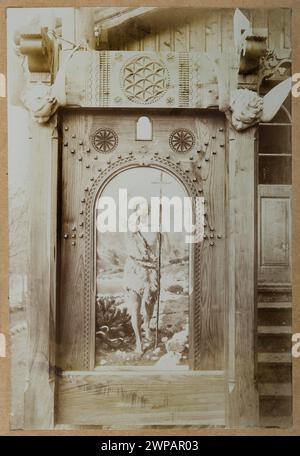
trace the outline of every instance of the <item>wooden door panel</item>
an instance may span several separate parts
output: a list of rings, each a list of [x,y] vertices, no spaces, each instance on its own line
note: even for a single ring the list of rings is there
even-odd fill
[[[144,113],[108,110],[95,112],[81,111],[64,111],[62,119],[63,141],[62,145],[60,259],[60,300],[58,312],[58,357],[57,366],[62,375],[58,383],[58,422],[84,424],[112,424],[130,402],[132,423],[151,424],[224,424],[224,401],[225,291],[225,186],[226,152],[224,134],[224,117],[219,114],[179,113],[146,111],[152,121],[153,141],[136,141],[136,120]],[[204,197],[205,215],[204,223],[205,239],[194,248],[194,288],[192,292],[194,302],[190,312],[191,351],[193,355],[192,370],[181,372],[176,371],[169,377],[150,370],[146,374],[137,370],[121,373],[95,368],[95,273],[93,213],[93,197],[97,192],[98,186],[133,163],[137,166],[161,166],[175,175],[184,185],[195,189],[191,193]],[[191,150],[183,153],[173,148],[170,140],[172,133],[183,129],[191,133],[193,140]],[[101,129],[105,129],[113,135],[113,146],[111,151],[97,151],[94,136]],[[104,413],[109,406],[112,415]],[[125,424],[124,415],[119,424]]]

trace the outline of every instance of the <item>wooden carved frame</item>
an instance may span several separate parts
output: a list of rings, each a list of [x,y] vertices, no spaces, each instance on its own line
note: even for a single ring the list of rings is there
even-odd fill
[[[153,156],[144,163],[142,163],[138,154],[134,156],[128,155],[128,156],[114,161],[100,173],[93,183],[86,201],[85,222],[85,254],[84,277],[84,297],[85,301],[84,306],[84,366],[87,370],[95,368],[95,300],[96,296],[95,283],[95,252],[96,234],[94,217],[95,205],[98,197],[108,183],[118,174],[129,169],[140,167],[150,167],[162,170],[174,176],[184,187],[188,195],[193,198],[193,204],[196,209],[195,198],[201,194],[201,189],[199,185],[192,182],[183,169],[171,160],[165,158]],[[196,338],[197,328],[197,322],[199,319],[199,310],[200,305],[197,305],[197,298],[202,290],[197,290],[197,282],[200,289],[198,281],[192,278],[193,288],[190,298],[190,326],[193,321],[196,329],[190,337],[193,353],[197,353],[197,348],[199,348],[200,338]],[[197,277],[200,273],[200,243],[191,244],[190,251],[190,258],[192,262],[192,277]],[[200,367],[196,356],[194,356],[193,366],[194,370]],[[196,224],[198,222],[196,212]]]

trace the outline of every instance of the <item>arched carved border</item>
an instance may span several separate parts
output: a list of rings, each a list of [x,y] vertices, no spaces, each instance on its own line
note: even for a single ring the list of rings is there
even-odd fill
[[[198,183],[194,183],[183,169],[171,160],[164,158],[155,156],[147,157],[147,160],[143,160],[137,155],[132,156],[130,155],[114,161],[101,171],[95,179],[86,200],[85,219],[85,247],[84,284],[84,351],[84,365],[85,369],[93,369],[95,360],[95,311],[94,307],[95,293],[95,263],[94,252],[95,238],[94,215],[95,204],[97,200],[98,196],[111,179],[121,172],[131,168],[148,166],[162,170],[170,173],[181,182],[190,197],[194,198],[199,195],[201,187]],[[192,244],[193,271],[194,277],[198,277],[200,272],[199,268],[200,264],[200,244]],[[196,325],[195,330],[197,331],[198,312],[197,311],[198,306],[193,302],[193,319]],[[200,290],[197,290],[197,281],[194,280],[194,296],[199,296]],[[197,348],[193,342],[195,354],[197,352]],[[194,361],[195,367],[197,363]]]

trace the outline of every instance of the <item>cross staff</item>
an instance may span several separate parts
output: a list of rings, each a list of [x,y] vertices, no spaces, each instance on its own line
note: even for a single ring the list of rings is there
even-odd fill
[[[159,184],[160,186],[160,196],[159,219],[159,223],[158,246],[158,296],[157,300],[156,323],[156,329],[155,344],[155,348],[157,348],[158,342],[159,317],[160,303],[161,278],[161,263],[162,241],[162,194],[163,184],[169,184],[172,182],[163,182],[163,179],[164,175],[162,171],[160,171],[160,178],[159,182],[157,182],[153,181],[152,184]]]

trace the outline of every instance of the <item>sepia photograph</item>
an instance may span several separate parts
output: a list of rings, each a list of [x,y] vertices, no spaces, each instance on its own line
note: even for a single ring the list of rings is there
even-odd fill
[[[7,8],[7,51],[9,247],[10,369],[10,430],[58,430],[89,429],[120,430],[167,429],[175,426],[190,429],[291,429],[293,423],[292,347],[292,47],[291,34],[292,10],[288,8],[144,7],[140,6],[52,7],[37,8]]]

